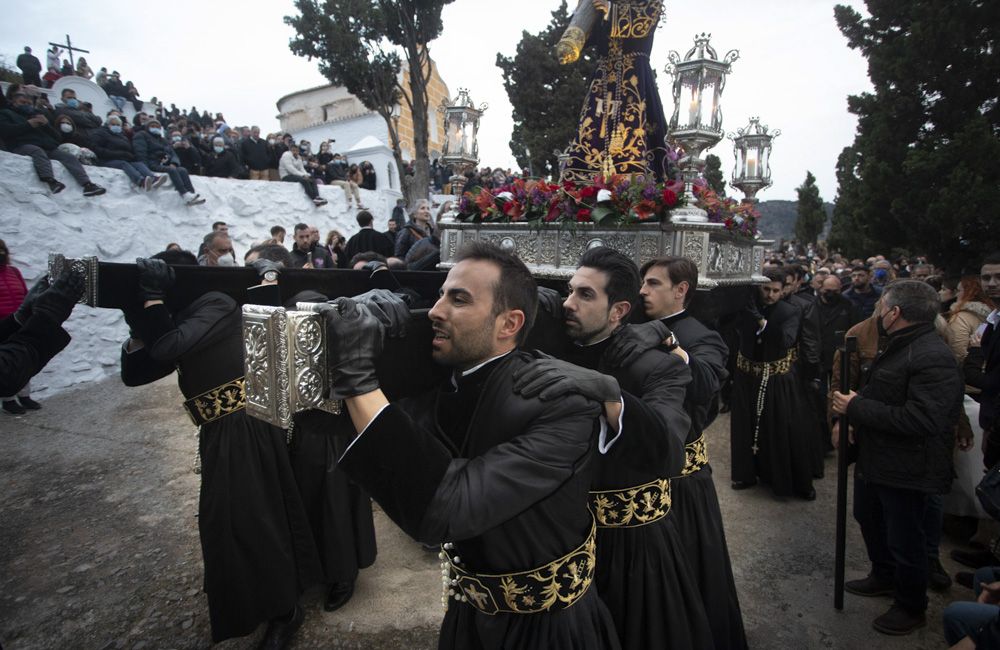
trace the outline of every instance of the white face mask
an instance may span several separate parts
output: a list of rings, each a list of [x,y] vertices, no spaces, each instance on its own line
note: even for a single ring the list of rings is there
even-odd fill
[[[217,263],[218,266],[222,266],[231,267],[236,266],[236,262],[229,253],[225,253],[218,258]]]
[[[64,133],[71,133],[73,130],[73,125],[72,125],[68,123],[61,123],[60,126],[60,130]]]

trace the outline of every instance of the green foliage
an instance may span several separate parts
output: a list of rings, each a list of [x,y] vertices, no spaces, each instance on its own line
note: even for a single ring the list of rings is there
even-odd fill
[[[4,56],[0,55],[0,81],[11,83],[22,84],[23,82],[23,78],[20,72],[15,67],[10,65]]]
[[[824,208],[824,204],[816,184],[816,179],[811,172],[807,171],[807,175],[803,184],[796,189],[798,198],[797,207],[797,217],[795,227],[796,239],[801,243],[815,243],[824,228],[827,216]]]
[[[723,172],[721,170],[722,163],[720,158],[713,154],[708,154],[705,159],[705,163],[704,176],[710,188],[719,196],[726,196],[726,183]]]
[[[874,92],[848,97],[849,110],[860,118],[855,142],[843,151],[837,164],[838,194],[830,243],[850,256],[866,256],[900,247],[927,254],[933,262],[955,272],[1000,247],[1000,219],[995,218],[1000,182],[1000,114],[997,80],[1000,76],[1000,3],[971,0],[867,0],[868,19],[850,7],[839,5],[834,9],[837,23],[852,49],[857,49],[867,58]]]
[[[289,43],[294,54],[318,60],[320,72],[333,84],[343,86],[369,109],[378,113],[386,121],[397,162],[402,174],[402,161],[398,136],[392,116],[394,106],[404,102],[412,111],[414,126],[414,150],[415,176],[412,184],[414,194],[407,199],[426,198],[429,181],[428,112],[437,108],[428,106],[427,87],[431,73],[428,44],[439,36],[442,30],[441,11],[450,0],[294,0],[298,15],[284,18],[297,34]],[[408,64],[409,92],[405,92],[399,79],[404,58]]]
[[[505,90],[513,107],[512,115],[514,124],[510,145],[512,153],[520,166],[531,170],[538,177],[558,175],[558,155],[552,152],[564,150],[576,135],[581,108],[587,91],[587,82],[595,63],[587,49],[576,63],[564,66],[560,64],[553,50],[569,23],[570,15],[567,9],[566,0],[562,0],[559,8],[552,13],[552,22],[538,34],[522,33],[522,38],[513,57],[497,56],[496,64],[502,70]]]

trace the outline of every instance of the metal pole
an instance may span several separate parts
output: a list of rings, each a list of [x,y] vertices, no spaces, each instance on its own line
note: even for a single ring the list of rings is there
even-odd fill
[[[849,427],[849,419],[846,413],[839,417],[839,432],[837,482],[836,538],[835,547],[835,584],[834,603],[835,609],[842,611],[844,604],[845,565],[846,557],[846,533]],[[857,337],[847,337],[841,350],[839,391],[844,395],[851,391],[851,379],[850,375],[852,357],[857,351]]]

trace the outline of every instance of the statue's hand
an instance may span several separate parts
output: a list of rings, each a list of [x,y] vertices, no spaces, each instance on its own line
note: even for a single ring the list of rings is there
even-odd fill
[[[610,4],[609,0],[592,0],[592,4],[596,10],[607,16],[610,10]]]

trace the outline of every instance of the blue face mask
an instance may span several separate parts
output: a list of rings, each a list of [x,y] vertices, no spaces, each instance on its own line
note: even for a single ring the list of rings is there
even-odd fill
[[[121,134],[124,128],[120,125],[109,125],[109,129],[112,133],[117,134]]]
[[[79,101],[75,98],[70,98],[65,102],[68,107],[72,109],[77,109],[79,106]]]
[[[157,127],[153,127],[149,129],[150,133],[155,136],[160,136],[162,133],[162,129]]]
[[[172,136],[172,141],[176,143],[177,142],[181,142],[182,138],[181,136],[175,135],[176,136]]]
[[[874,278],[881,281],[887,278],[888,272],[884,269],[877,269],[874,273]]]
[[[15,105],[14,108],[15,111],[25,116],[30,116],[34,114],[35,110],[30,104],[22,104],[20,105]]]
[[[212,148],[214,149],[214,151],[218,154],[220,154],[226,149],[222,146],[216,146]]]

